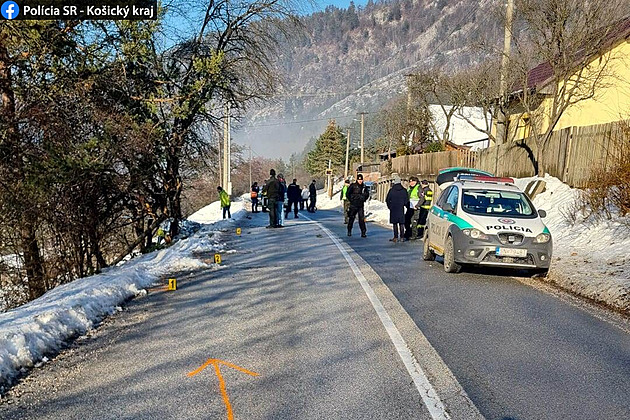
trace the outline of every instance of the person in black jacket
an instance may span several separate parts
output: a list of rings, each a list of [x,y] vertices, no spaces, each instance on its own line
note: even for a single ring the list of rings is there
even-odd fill
[[[364,210],[364,204],[369,197],[369,190],[363,182],[363,175],[358,173],[357,180],[352,184],[351,184],[347,191],[347,196],[350,202],[348,214],[347,235],[352,236],[351,234],[355,218],[358,214],[358,220],[361,233],[361,237],[365,238],[367,233]]]
[[[316,180],[313,180],[309,187],[309,199],[308,212],[312,212],[311,213],[315,212],[315,207],[317,195],[316,182]]]
[[[297,185],[297,180],[293,178],[293,182],[287,187],[287,193],[288,203],[287,207],[285,211],[285,219],[287,218],[293,204],[294,216],[295,218],[299,218],[298,213],[298,204],[301,200],[301,190],[299,185]]]
[[[270,169],[270,177],[266,184],[263,188],[263,193],[265,193],[268,199],[269,219],[269,226],[266,228],[275,228],[278,224],[278,220],[276,212],[278,197],[280,189],[280,185],[279,181],[275,178],[276,173],[274,169]]]
[[[250,198],[251,196],[252,209],[252,213],[258,213],[257,209],[259,201],[258,196],[259,198],[260,189],[257,182],[254,182],[251,187]]]
[[[394,237],[389,241],[396,242],[401,241],[402,243],[405,239],[405,208],[409,208],[409,197],[406,189],[401,184],[401,178],[396,174],[393,179],[393,183],[386,197],[386,202],[387,206],[390,211],[390,221],[393,225],[393,229]],[[399,237],[399,229],[400,231],[400,240]]]

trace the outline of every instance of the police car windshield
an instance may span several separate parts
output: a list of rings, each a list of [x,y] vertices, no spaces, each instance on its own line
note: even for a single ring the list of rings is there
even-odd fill
[[[520,192],[493,190],[464,190],[462,197],[462,209],[468,213],[477,215],[496,216],[525,217],[527,218],[536,216],[533,206],[525,194]]]

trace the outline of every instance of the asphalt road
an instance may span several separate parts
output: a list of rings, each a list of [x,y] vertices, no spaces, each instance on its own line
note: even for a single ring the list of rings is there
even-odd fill
[[[266,214],[260,214],[242,223],[242,236],[226,233],[228,247],[236,252],[224,253],[221,268],[178,274],[178,291],[154,292],[130,302],[124,311],[112,317],[89,337],[80,340],[49,363],[35,370],[5,396],[0,405],[0,419],[228,419],[228,403],[236,419],[428,419],[433,418],[389,336],[344,256],[319,226],[305,219],[288,223],[285,229],[264,229]],[[210,359],[220,360],[237,366],[211,364],[194,376],[188,376]],[[455,391],[448,403],[456,413],[462,400]],[[469,413],[475,414],[474,407],[463,407]]]
[[[446,274],[440,261],[426,262],[421,259],[422,241],[393,244],[387,240],[393,236],[390,230],[368,223],[368,238],[347,237],[338,212],[317,212],[314,217],[343,238],[379,275],[446,363],[482,414],[489,419],[630,419],[630,329],[627,322],[621,322],[606,312],[575,304],[524,283],[508,270],[469,269],[459,274]]]
[[[368,238],[346,237],[341,214],[334,211],[320,211],[308,217],[326,227],[341,245],[337,245],[319,225],[306,219],[288,220],[285,229],[264,229],[266,214],[259,214],[241,224],[243,235],[225,234],[231,253],[224,253],[222,267],[178,275],[177,292],[154,292],[130,302],[125,309],[45,365],[33,371],[0,402],[0,419],[37,419],[217,419],[228,418],[228,403],[236,419],[420,419],[441,418],[415,383],[363,286],[371,287],[413,356],[451,418],[526,419],[607,419],[630,418],[630,335],[624,325],[608,322],[606,314],[594,312],[527,285],[503,272],[470,271],[455,275],[444,274],[440,262],[425,263],[420,257],[421,242],[392,244],[389,230],[368,224]],[[212,363],[194,377],[188,375],[209,360],[223,360],[245,370],[221,364],[218,371]],[[362,276],[357,276],[347,258],[354,264]]]

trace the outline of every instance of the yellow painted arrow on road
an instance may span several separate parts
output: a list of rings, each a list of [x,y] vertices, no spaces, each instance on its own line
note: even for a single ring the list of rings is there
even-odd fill
[[[227,392],[225,382],[221,373],[220,369],[220,365],[222,364],[245,373],[254,377],[259,375],[259,374],[246,369],[240,367],[236,365],[219,359],[208,359],[204,364],[197,369],[187,374],[188,377],[191,377],[201,372],[210,365],[214,365],[215,371],[219,380],[219,384],[222,396],[227,410],[227,414],[228,420],[233,420],[233,414],[232,409]]]

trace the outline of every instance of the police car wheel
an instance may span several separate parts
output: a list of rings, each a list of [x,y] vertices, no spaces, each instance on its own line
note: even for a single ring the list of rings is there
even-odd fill
[[[461,269],[461,265],[457,264],[454,259],[454,245],[453,240],[451,236],[449,236],[446,242],[444,254],[444,268],[445,272],[450,273],[458,273]]]
[[[423,254],[422,256],[424,261],[431,261],[435,260],[435,253],[430,249],[429,245],[428,230],[428,225],[426,230],[425,228],[425,231],[423,239]]]

